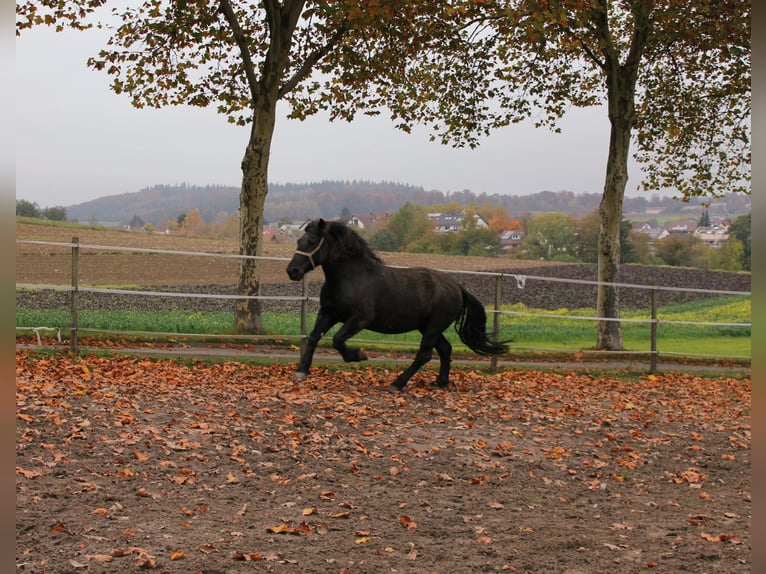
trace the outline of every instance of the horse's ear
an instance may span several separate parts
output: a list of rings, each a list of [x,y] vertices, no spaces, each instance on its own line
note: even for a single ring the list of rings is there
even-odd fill
[[[320,217],[317,221],[317,230],[321,233],[323,233],[326,227],[326,223],[324,219]]]

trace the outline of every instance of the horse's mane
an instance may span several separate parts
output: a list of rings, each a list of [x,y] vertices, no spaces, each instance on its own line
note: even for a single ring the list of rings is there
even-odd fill
[[[325,234],[332,246],[329,256],[331,262],[335,262],[341,259],[348,258],[361,258],[378,263],[384,263],[381,259],[369,246],[362,236],[342,222],[327,222],[327,227]]]

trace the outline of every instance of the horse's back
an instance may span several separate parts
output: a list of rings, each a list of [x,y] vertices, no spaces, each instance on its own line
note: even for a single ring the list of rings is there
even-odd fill
[[[387,273],[383,276],[382,281],[387,288],[410,294],[428,300],[434,297],[457,297],[460,293],[460,286],[451,276],[444,272],[424,267],[398,268],[386,267]]]
[[[435,270],[422,267],[412,268],[389,268],[381,276],[371,294],[374,293],[375,320],[370,328],[380,332],[404,332],[412,330],[421,330],[431,325],[442,325],[444,329],[457,318],[463,305],[461,287],[454,279],[445,273]]]

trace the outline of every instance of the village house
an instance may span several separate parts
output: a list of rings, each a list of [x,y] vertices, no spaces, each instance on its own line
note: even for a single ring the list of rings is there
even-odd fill
[[[696,237],[708,245],[715,247],[720,247],[728,239],[729,231],[728,225],[724,224],[713,224],[709,226],[699,226],[696,222],[690,221],[682,221],[669,224],[665,227],[647,222],[638,223],[633,226],[634,231],[646,234],[650,237],[650,246],[657,240],[661,240],[671,235],[686,235]]]
[[[525,235],[523,231],[519,230],[508,230],[501,233],[500,238],[502,249],[507,252],[519,249],[523,243]]]
[[[656,219],[652,222],[643,222],[634,224],[633,229],[638,232],[648,235],[651,241],[666,238],[669,234],[667,229],[657,224]]]
[[[725,225],[715,225],[701,227],[697,227],[692,234],[707,245],[717,248],[721,247],[725,243],[729,236],[729,227]]]
[[[460,212],[436,213],[429,213],[428,217],[432,224],[434,231],[438,233],[442,233],[457,232],[463,229],[463,222],[467,213],[464,210]],[[477,213],[473,213],[473,217],[477,227],[485,229],[489,227],[487,221]]]
[[[390,212],[372,213],[365,214],[354,214],[345,222],[349,226],[356,227],[363,230],[370,229],[379,224],[385,224],[390,217]]]
[[[688,235],[693,234],[696,229],[698,225],[695,221],[680,221],[673,223],[669,224],[666,228],[669,234],[682,235]]]

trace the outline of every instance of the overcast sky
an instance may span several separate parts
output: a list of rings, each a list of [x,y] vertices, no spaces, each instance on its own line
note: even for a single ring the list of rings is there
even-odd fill
[[[132,108],[127,97],[115,95],[108,89],[109,76],[86,68],[86,60],[103,45],[104,36],[94,32],[54,32],[48,29],[27,30],[16,42],[16,197],[35,202],[41,207],[69,206],[102,196],[138,191],[153,184],[220,184],[238,186],[241,180],[240,164],[249,129],[231,125],[212,109],[177,107],[154,110]],[[429,141],[425,127],[410,135],[396,130],[387,118],[362,118],[351,123],[332,123],[319,116],[303,122],[285,119],[284,112],[278,120],[270,164],[271,183],[300,183],[327,180],[393,181],[446,192],[468,189],[476,193],[523,195],[546,190],[596,194],[602,191],[610,127],[604,109],[572,110],[561,124],[561,135],[527,125],[510,126],[485,139],[478,149],[455,149]],[[631,164],[627,195],[638,195],[639,170]]]

